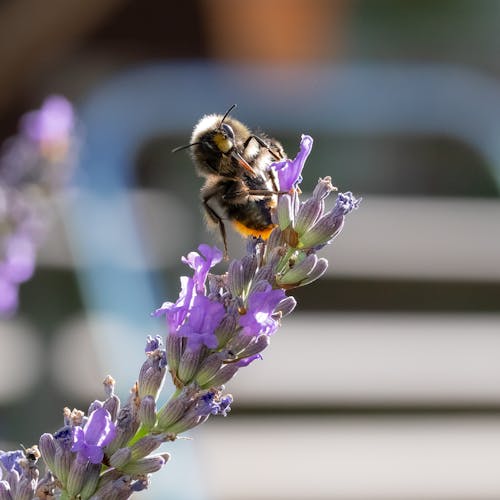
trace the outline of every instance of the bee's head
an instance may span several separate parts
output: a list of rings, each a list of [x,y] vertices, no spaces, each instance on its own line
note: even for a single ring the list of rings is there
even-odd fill
[[[253,176],[257,175],[255,171],[243,156],[244,152],[240,151],[242,142],[242,134],[244,138],[247,133],[241,134],[241,128],[249,134],[245,126],[236,120],[228,118],[230,112],[236,105],[232,105],[223,116],[217,115],[206,115],[195,125],[190,144],[176,148],[174,152],[190,148],[193,159],[201,175],[217,174],[222,175],[237,175],[238,165]],[[239,135],[236,137],[235,128]]]

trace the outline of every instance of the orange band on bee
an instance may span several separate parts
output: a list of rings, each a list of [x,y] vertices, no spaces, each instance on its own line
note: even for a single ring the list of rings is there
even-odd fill
[[[234,227],[241,235],[246,236],[250,236],[259,237],[264,240],[268,239],[271,233],[276,226],[275,225],[271,225],[264,229],[260,230],[250,228],[239,222],[233,220],[232,223]]]

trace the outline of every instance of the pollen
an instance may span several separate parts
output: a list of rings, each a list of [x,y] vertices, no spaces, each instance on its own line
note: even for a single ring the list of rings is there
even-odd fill
[[[213,137],[213,141],[219,150],[224,153],[228,153],[233,147],[233,145],[232,141],[228,139],[225,135],[220,133],[216,133]]]

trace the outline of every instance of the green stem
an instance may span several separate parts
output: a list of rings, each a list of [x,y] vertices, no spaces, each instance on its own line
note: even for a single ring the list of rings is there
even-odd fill
[[[146,428],[141,424],[139,428],[136,433],[127,444],[128,448],[134,444],[143,437],[147,435],[149,433],[149,429]]]

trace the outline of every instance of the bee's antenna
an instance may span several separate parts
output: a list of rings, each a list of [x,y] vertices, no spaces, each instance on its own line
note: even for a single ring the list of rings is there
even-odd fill
[[[201,142],[196,142],[194,143],[193,143],[177,147],[171,150],[173,151],[170,152],[174,153],[182,150],[187,149],[195,145],[201,144],[199,143]]]
[[[237,105],[235,104],[233,104],[227,111],[224,115],[221,121],[220,120],[219,128],[222,125],[229,114]]]

